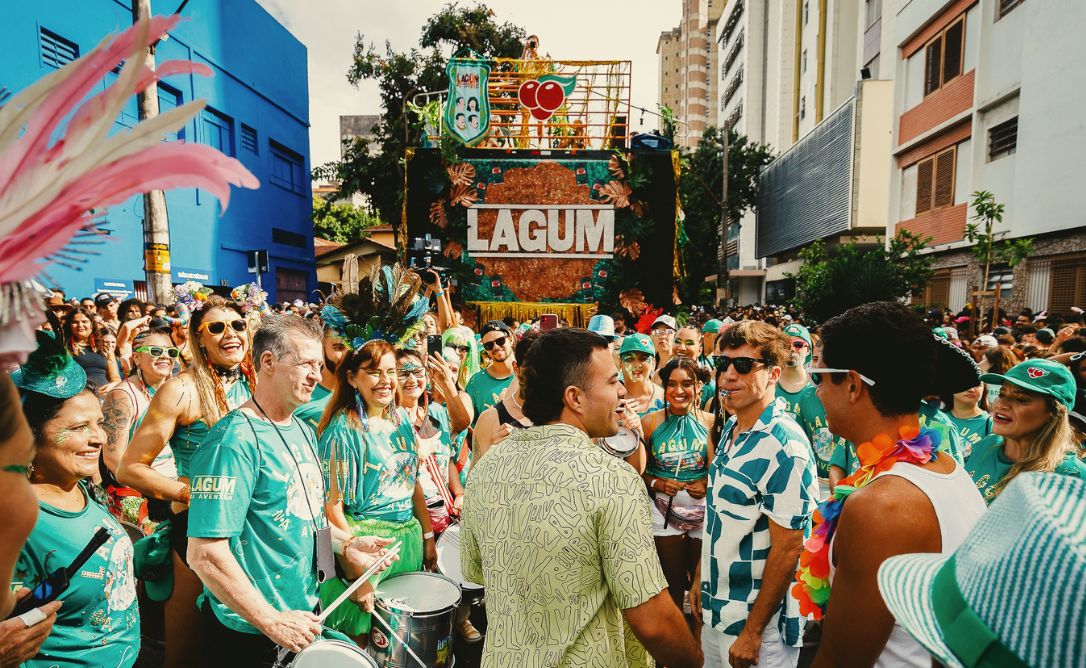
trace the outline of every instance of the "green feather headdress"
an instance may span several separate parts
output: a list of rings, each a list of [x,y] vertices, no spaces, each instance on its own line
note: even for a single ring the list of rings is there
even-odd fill
[[[347,346],[355,351],[371,340],[384,340],[398,348],[421,330],[423,317],[429,308],[428,301],[418,294],[422,284],[420,276],[398,264],[391,266],[375,265],[368,275],[359,278],[357,256],[350,255],[345,259],[341,280],[321,312],[322,320],[337,333]]]

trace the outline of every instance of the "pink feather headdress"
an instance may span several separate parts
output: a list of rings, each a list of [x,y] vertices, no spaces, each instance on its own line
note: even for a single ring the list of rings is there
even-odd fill
[[[182,74],[212,74],[206,65],[178,60],[163,62],[153,71],[143,63],[147,47],[178,23],[179,16],[145,18],[119,34],[106,38],[91,52],[28,87],[0,108],[0,359],[24,345],[34,348],[33,336],[19,344],[41,322],[41,298],[32,278],[76,236],[99,234],[94,218],[104,209],[141,192],[196,187],[212,193],[227,208],[231,185],[255,189],[260,182],[238,161],[206,145],[162,141],[165,135],[181,128],[205,107],[202,100],[193,101],[141,122],[129,130],[110,134],[116,118],[130,98],[161,77]],[[123,60],[124,65],[114,83],[102,92],[86,97]]]

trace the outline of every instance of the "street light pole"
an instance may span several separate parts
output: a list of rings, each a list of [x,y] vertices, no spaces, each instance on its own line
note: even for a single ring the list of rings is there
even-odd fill
[[[146,281],[151,302],[162,304],[173,303],[170,258],[170,239],[168,215],[165,196],[163,190],[153,190],[144,194],[143,200],[144,212],[144,240]],[[158,86],[153,81],[137,95],[139,120],[157,117],[159,113]],[[143,17],[151,17],[151,0],[133,0],[132,9],[133,24]],[[154,42],[149,46],[143,63],[153,71],[156,65],[155,58],[156,47]]]

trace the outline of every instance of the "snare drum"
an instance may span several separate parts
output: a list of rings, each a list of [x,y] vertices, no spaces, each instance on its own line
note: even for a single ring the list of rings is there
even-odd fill
[[[478,605],[482,600],[484,590],[483,586],[469,581],[463,576],[460,561],[461,549],[459,524],[451,524],[438,538],[436,546],[438,556],[437,565],[441,573],[460,585],[465,604]]]
[[[292,668],[378,668],[378,663],[355,644],[335,639],[317,639],[296,655],[289,665]]]
[[[618,431],[614,436],[598,438],[594,440],[605,452],[621,459],[624,459],[636,452],[640,441],[638,435],[626,428],[620,427]]]
[[[390,637],[390,630],[378,620],[373,621],[368,651],[382,668],[418,668],[417,663],[400,643],[405,641],[413,652],[430,668],[448,668],[452,659],[452,630],[455,614],[461,600],[460,587],[448,577],[432,573],[416,572],[399,574],[380,583],[375,592],[375,615],[379,615],[388,625],[396,637]]]

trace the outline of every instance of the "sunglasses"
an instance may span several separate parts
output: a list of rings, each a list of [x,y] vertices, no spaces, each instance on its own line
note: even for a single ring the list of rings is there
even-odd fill
[[[153,358],[160,358],[166,356],[172,359],[178,358],[180,353],[179,349],[175,347],[147,346],[135,348],[134,352],[141,353],[147,353]]]
[[[496,347],[503,347],[508,340],[506,336],[503,336],[487,342],[483,342],[483,346],[485,350],[489,351]]]
[[[737,357],[733,358],[725,356],[716,357],[715,367],[717,371],[725,371],[732,365],[738,374],[743,375],[749,374],[753,369],[755,364],[762,364],[768,366],[772,365],[772,361],[767,359],[759,359],[748,357]]]
[[[470,350],[470,346],[464,345],[448,344],[446,347],[450,348],[457,351],[462,354],[466,354]]]
[[[817,386],[821,384],[823,379],[822,375],[833,374],[848,373],[855,370],[828,368],[812,368],[807,371],[813,384]],[[875,386],[875,381],[864,375],[856,372],[860,379],[869,386]]]
[[[808,346],[808,345],[805,341],[799,340],[794,340],[792,343],[792,347],[798,350]]]
[[[236,332],[244,332],[247,328],[247,322],[243,319],[237,319],[229,321],[215,321],[205,322],[200,325],[199,330],[203,331],[205,330],[211,334],[216,336],[224,333],[228,324]]]
[[[400,380],[406,380],[413,376],[416,380],[421,380],[425,378],[426,374],[425,369],[421,368],[409,369],[401,369],[397,371],[397,375]]]

